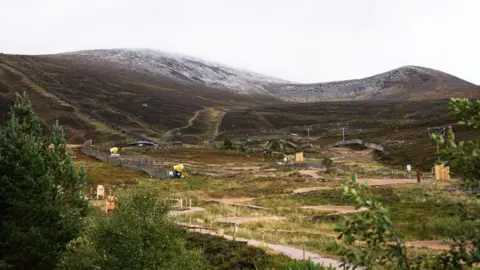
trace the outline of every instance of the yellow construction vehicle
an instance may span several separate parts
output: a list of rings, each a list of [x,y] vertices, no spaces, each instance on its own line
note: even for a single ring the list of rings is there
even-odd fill
[[[118,158],[119,154],[118,151],[120,150],[116,147],[112,147],[114,148],[110,148],[110,156],[114,156],[112,157],[117,156]]]
[[[183,172],[184,168],[183,164],[179,164],[174,166],[173,167],[173,171],[169,171],[168,174],[168,178],[187,178],[187,175],[189,175],[185,172]]]

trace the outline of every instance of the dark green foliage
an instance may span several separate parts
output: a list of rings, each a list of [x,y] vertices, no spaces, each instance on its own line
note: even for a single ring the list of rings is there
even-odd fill
[[[440,152],[440,154],[443,158],[448,160],[453,172],[461,176],[461,183],[464,188],[469,189],[476,189],[480,187],[480,132],[473,140],[467,141],[461,141],[457,142],[455,139],[455,135],[451,127],[449,127],[446,140],[442,137],[436,138],[440,145],[446,145]],[[451,115],[457,118],[460,126],[466,126],[477,132],[480,127],[480,100],[474,101],[473,102],[466,99],[452,99],[450,105]]]
[[[331,158],[325,157],[322,160],[322,164],[325,165],[327,170],[329,170],[333,164],[333,160],[329,159]]]
[[[211,269],[255,269],[256,264],[266,259],[267,255],[264,250],[252,247],[236,242],[232,242],[216,236],[202,236],[195,233],[188,233],[186,236],[186,247],[190,249],[199,248],[203,249],[203,257],[207,262]]]
[[[0,215],[2,223],[0,229],[0,265],[14,269],[53,269],[57,262],[60,255],[65,249],[67,243],[78,235],[82,225],[82,219],[87,213],[88,205],[83,195],[82,190],[86,183],[84,172],[78,174],[66,149],[64,134],[59,125],[55,124],[50,136],[44,135],[39,121],[33,111],[27,96],[25,95],[17,97],[17,103],[12,107],[10,118],[0,131]],[[48,148],[51,143],[56,145],[52,148]]]
[[[241,142],[238,147],[238,151],[244,153],[246,152],[246,150],[243,142]]]
[[[393,269],[410,269],[410,267],[403,239],[399,237],[393,227],[388,211],[380,202],[371,199],[368,195],[366,184],[359,185],[355,174],[350,181],[345,181],[347,184],[344,189],[344,196],[351,199],[355,204],[356,208],[367,207],[369,211],[359,212],[351,217],[345,216],[342,223],[336,225],[335,231],[341,234],[337,237],[342,240],[342,245],[339,252],[342,257],[342,261],[346,264],[363,265],[369,268],[376,266],[384,266]],[[357,241],[362,241],[366,242],[366,246],[359,247],[355,245]]]
[[[127,195],[119,196],[119,202],[118,209],[107,218],[94,218],[83,235],[70,243],[69,248],[60,264],[59,269],[146,269],[205,269],[198,251],[185,249],[183,237],[186,232],[167,218],[168,207],[160,201],[156,192],[138,188]]]
[[[271,142],[270,149],[271,151],[280,152],[283,150],[283,147],[281,143],[277,140],[272,140]]]
[[[287,270],[334,270],[335,268],[331,266],[326,267],[320,264],[312,262],[311,260],[306,260],[308,261],[295,261],[285,264],[284,269]]]
[[[290,269],[295,270],[300,269],[305,270],[309,269],[316,270],[321,270],[326,269],[307,261],[297,261],[283,255],[271,255],[266,253],[263,249],[250,246],[237,242],[233,242],[217,236],[203,235],[196,233],[190,232],[185,235],[187,249],[203,249],[202,257],[208,265],[208,269],[216,270],[255,269]]]
[[[233,148],[233,143],[229,138],[225,138],[223,145],[223,148],[227,150],[232,150]]]
[[[343,262],[347,264],[366,266],[368,270],[377,267],[384,269],[464,269],[464,266],[472,267],[475,263],[480,263],[480,224],[478,220],[466,206],[459,204],[456,208],[460,213],[458,226],[469,224],[465,229],[454,228],[463,234],[453,239],[454,243],[450,246],[450,250],[437,255],[431,255],[413,258],[407,257],[407,250],[404,245],[405,241],[400,235],[397,228],[393,224],[390,218],[390,211],[371,195],[365,184],[357,185],[355,175],[347,184],[344,189],[344,196],[351,199],[357,208],[366,207],[369,211],[359,212],[352,216],[345,216],[342,222],[336,226],[336,231],[341,234],[337,237],[343,240],[339,250]],[[365,245],[358,245],[357,241],[363,241]]]

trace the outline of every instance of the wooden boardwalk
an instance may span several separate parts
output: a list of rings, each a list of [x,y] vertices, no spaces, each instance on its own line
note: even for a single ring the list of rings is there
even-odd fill
[[[340,146],[351,145],[362,145],[368,148],[374,149],[381,152],[384,152],[384,147],[380,145],[372,143],[368,143],[363,141],[359,139],[352,139],[350,140],[340,141],[327,145],[326,148],[331,148]]]

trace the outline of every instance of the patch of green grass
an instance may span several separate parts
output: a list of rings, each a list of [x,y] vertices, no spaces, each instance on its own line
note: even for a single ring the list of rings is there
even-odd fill
[[[93,186],[100,184],[108,186],[114,185],[127,184],[132,184],[137,183],[143,179],[148,178],[148,175],[142,171],[102,162],[84,155],[78,149],[72,150],[74,156],[76,157],[73,160],[75,164],[79,170],[81,165],[85,170],[89,184]]]
[[[470,199],[438,190],[420,187],[408,188],[379,187],[370,189],[372,197],[382,202],[389,210],[391,214],[391,218],[397,230],[408,240],[429,240],[446,239],[458,236],[473,230],[475,223],[472,221],[461,220],[459,211],[457,207],[459,202],[463,201],[467,201],[471,214],[480,214],[480,202],[475,199]],[[342,190],[325,190],[295,195],[290,198],[297,204],[306,205],[318,205],[322,204],[345,205],[353,205],[349,200],[342,198]]]

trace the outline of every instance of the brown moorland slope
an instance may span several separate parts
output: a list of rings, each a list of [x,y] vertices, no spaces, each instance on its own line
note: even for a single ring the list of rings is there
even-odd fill
[[[213,107],[219,110],[244,107],[253,104],[269,103],[277,99],[266,96],[244,95],[201,86],[187,86],[159,76],[148,76],[144,74],[122,69],[111,65],[104,65],[91,66],[75,58],[56,56],[40,56],[0,55],[0,120],[4,120],[17,92],[27,91],[33,102],[35,110],[43,120],[45,125],[50,126],[56,118],[65,127],[68,139],[77,143],[87,138],[92,138],[102,141],[116,141],[128,139],[128,135],[122,134],[123,129],[156,140],[162,139],[166,132],[174,128],[188,127],[190,119],[200,111]]]
[[[359,80],[313,85],[317,92],[335,96],[324,96],[337,98],[343,95],[351,96],[358,92],[358,98],[372,100],[356,101],[331,101],[304,103],[287,102],[277,99],[286,92],[272,96],[256,92],[242,93],[194,82],[184,83],[174,79],[191,71],[198,63],[184,65],[181,61],[173,63],[168,59],[159,58],[147,59],[153,66],[163,72],[186,68],[171,76],[146,71],[137,66],[129,68],[115,62],[98,59],[92,62],[92,58],[81,54],[66,54],[34,56],[0,54],[0,120],[4,120],[17,92],[27,91],[33,102],[35,111],[40,115],[45,126],[50,126],[57,118],[64,127],[70,143],[79,143],[92,137],[96,142],[123,142],[133,137],[160,140],[171,139],[172,133],[181,132],[186,142],[198,143],[212,136],[234,136],[246,134],[253,135],[284,134],[288,132],[303,134],[303,125],[314,125],[311,135],[317,136],[320,146],[339,139],[338,122],[351,124],[347,134],[349,138],[359,137],[385,145],[391,150],[408,151],[408,147],[396,147],[400,145],[420,142],[418,149],[431,150],[426,135],[426,126],[445,125],[455,123],[446,116],[448,97],[480,97],[480,88],[448,74],[425,68],[409,66]],[[221,71],[211,66],[202,82]],[[317,89],[318,85],[328,86],[329,92]],[[134,65],[136,60],[129,57],[127,65]],[[202,68],[206,68],[203,63],[194,74],[198,75]],[[238,79],[232,72],[228,77],[232,80]],[[402,159],[407,159],[410,154],[402,154]],[[296,95],[295,89],[289,95]]]
[[[455,120],[448,116],[448,98],[439,100],[424,100],[414,101],[410,100],[390,101],[346,101],[305,103],[257,107],[227,112],[224,117],[220,129],[225,132],[220,134],[219,139],[226,137],[234,138],[247,134],[254,139],[256,134],[265,137],[293,138],[299,142],[306,143],[306,132],[304,127],[310,125],[314,127],[310,132],[314,145],[322,147],[342,139],[342,131],[338,128],[339,124],[348,125],[346,132],[346,139],[354,139],[359,138],[365,141],[379,144],[385,147],[386,153],[380,156],[383,161],[403,166],[409,163],[427,169],[436,158],[435,153],[435,148],[429,140],[427,128],[439,126],[453,126],[457,139],[469,139],[479,135],[457,125]],[[480,93],[480,87],[477,86],[473,91]],[[292,133],[299,136],[291,136]]]

